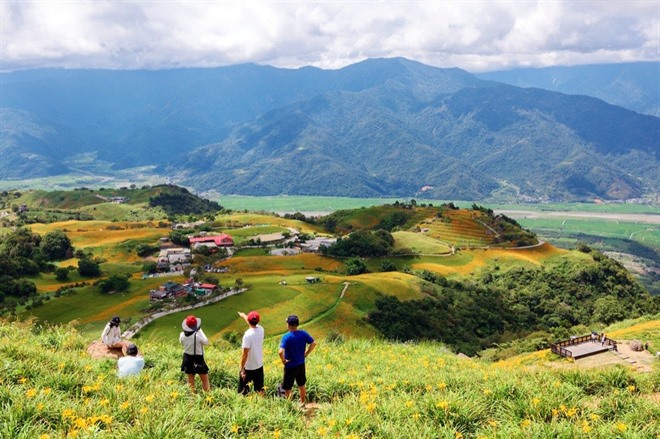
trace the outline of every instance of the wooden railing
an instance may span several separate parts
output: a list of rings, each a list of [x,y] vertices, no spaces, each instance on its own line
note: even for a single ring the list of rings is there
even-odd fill
[[[579,344],[586,342],[592,341],[592,335],[590,334],[588,335],[581,336],[566,340],[559,341],[555,343],[551,344],[551,351],[563,357],[572,357],[572,352],[563,348],[566,346],[571,346]],[[606,337],[604,343],[602,342],[600,337],[598,337],[595,342],[602,343],[607,346],[616,346],[616,341]]]

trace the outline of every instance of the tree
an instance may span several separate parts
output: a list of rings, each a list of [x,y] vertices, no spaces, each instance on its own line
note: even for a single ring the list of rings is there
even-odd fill
[[[70,240],[64,232],[58,230],[52,232],[46,233],[41,240],[41,248],[44,255],[48,260],[59,260],[66,259],[67,255],[72,249],[72,245]]]
[[[140,243],[136,245],[135,249],[138,256],[144,257],[149,256],[155,252],[158,248],[145,243]]]
[[[387,272],[396,271],[397,269],[396,265],[391,261],[389,260],[384,260],[381,265],[381,267],[382,271]]]
[[[157,270],[157,265],[156,263],[152,261],[148,261],[143,264],[142,269],[144,272],[151,273],[155,273]]]
[[[68,269],[62,267],[58,267],[54,272],[56,280],[62,282],[68,279],[69,271]]]
[[[78,265],[78,271],[81,276],[88,277],[96,277],[101,275],[100,267],[98,263],[90,258],[84,258],[79,260]]]
[[[101,291],[105,293],[126,291],[130,286],[129,279],[131,274],[125,273],[121,274],[114,274],[108,277],[108,279],[103,280],[99,281],[97,285]]]
[[[366,264],[362,258],[358,257],[354,257],[349,259],[345,262],[346,270],[347,275],[356,275],[367,272],[367,268]]]

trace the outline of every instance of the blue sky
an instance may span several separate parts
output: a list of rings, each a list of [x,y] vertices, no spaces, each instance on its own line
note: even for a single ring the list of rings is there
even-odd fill
[[[649,61],[660,60],[660,0],[602,1],[468,1],[359,1],[222,2],[216,1],[66,1],[54,0],[26,1],[0,0],[0,69],[4,71],[29,68],[58,67],[69,68],[154,69],[181,67],[211,67],[250,62],[292,68],[311,65],[332,70],[369,58],[401,56],[439,67],[458,67],[474,72],[497,70],[518,67]]]

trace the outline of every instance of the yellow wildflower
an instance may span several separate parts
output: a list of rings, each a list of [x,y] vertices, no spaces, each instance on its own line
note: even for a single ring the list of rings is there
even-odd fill
[[[457,431],[456,433],[455,431],[455,439],[461,439],[463,438],[463,434],[461,432]]]
[[[28,389],[26,392],[26,396],[29,398],[33,398],[36,394],[38,392],[34,389]]]
[[[24,384],[27,382],[27,378],[23,377],[21,377],[18,381],[19,383]]]
[[[405,406],[409,408],[413,406],[413,402],[411,401],[406,401]]]
[[[153,394],[151,394],[145,397],[145,401],[148,403],[151,403],[154,399],[155,398]]]
[[[445,410],[447,409],[449,405],[447,401],[441,401],[437,403],[436,406],[438,408]]]
[[[64,418],[73,418],[75,413],[74,410],[70,409],[65,409],[64,411],[63,409],[62,416]]]
[[[121,392],[123,389],[123,385],[121,384],[117,384],[116,386],[116,390],[117,392]]]
[[[336,425],[336,421],[335,419],[332,419],[328,420],[328,426],[331,428],[335,426]]]
[[[42,411],[44,409],[44,405],[43,403],[39,403],[36,405],[36,409],[39,411]]]
[[[327,428],[322,426],[318,428],[317,433],[321,436],[326,436],[328,432],[328,430]]]
[[[172,399],[176,399],[179,395],[180,394],[176,391],[172,391],[174,392],[171,392],[170,396]]]
[[[586,420],[582,422],[582,432],[585,433],[589,433],[592,429],[592,428]]]
[[[526,428],[530,426],[531,424],[531,420],[527,419],[525,419],[520,423],[521,427]]]
[[[148,412],[148,408],[144,406],[140,409],[139,413],[140,412],[142,414],[146,414]]]
[[[415,413],[413,414],[412,415],[412,419],[416,421],[420,419],[420,415],[419,413]]]
[[[51,388],[48,387],[48,388],[43,389],[43,394],[48,395],[51,393]]]
[[[489,418],[488,423],[491,427],[495,427],[499,424],[498,423],[496,420],[490,419]]]
[[[66,368],[65,367],[65,362],[64,364],[63,362],[59,364],[58,367],[60,369]]]
[[[597,414],[591,414],[590,416],[591,420],[596,421],[598,421],[600,418],[601,417]]]
[[[281,431],[280,430],[277,430],[273,431],[273,438],[275,439],[279,439],[281,435]]]
[[[92,370],[92,367],[90,365],[86,365],[84,369],[84,370],[88,372]]]
[[[76,418],[75,423],[74,421],[75,426],[79,428],[80,429],[85,429],[87,426],[87,421],[83,418]]]
[[[577,411],[577,409],[575,408],[571,408],[566,411],[566,414],[568,417],[572,417],[576,415]]]
[[[373,403],[369,403],[366,408],[367,408],[367,411],[371,412],[375,411],[376,405],[376,404],[372,402]]]
[[[620,432],[624,432],[627,430],[627,426],[626,424],[622,422],[618,422],[616,425],[616,429]]]
[[[538,398],[536,397],[532,399],[532,404],[533,406],[537,406],[540,402],[541,400]]]
[[[447,386],[448,385],[444,382],[440,382],[438,385],[438,387],[440,390],[444,390]]]
[[[630,385],[629,384],[628,389],[630,392],[634,392],[636,390],[636,386],[634,385]]]
[[[349,419],[346,419],[345,423],[347,426],[352,424],[353,421],[352,418],[347,418]]]
[[[127,401],[123,402],[120,406],[120,409],[125,410],[129,408],[130,407],[130,403]]]
[[[43,434],[39,436],[39,439],[50,439],[50,435],[48,434]]]
[[[557,388],[561,386],[561,383],[559,381],[555,381],[553,384],[554,387]]]
[[[346,439],[359,439],[359,437],[357,434],[353,433],[349,434],[351,435],[346,436]]]
[[[98,403],[102,406],[106,406],[108,405],[110,401],[107,398],[102,400]]]
[[[239,426],[235,424],[233,425],[232,426],[231,430],[233,433],[237,433],[239,430]]]
[[[484,389],[483,392],[484,395],[487,396],[492,394],[492,390],[488,389]]]

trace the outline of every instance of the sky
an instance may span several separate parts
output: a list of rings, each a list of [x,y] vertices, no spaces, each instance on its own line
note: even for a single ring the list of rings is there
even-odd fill
[[[0,0],[0,71],[42,68],[158,69],[186,67],[212,67],[246,63],[255,63],[288,68],[311,66],[327,69],[337,69],[369,58],[402,57],[443,68],[458,67],[473,72],[493,71],[521,67],[536,67],[645,61],[660,61],[660,0],[484,1],[288,1],[124,1]]]

